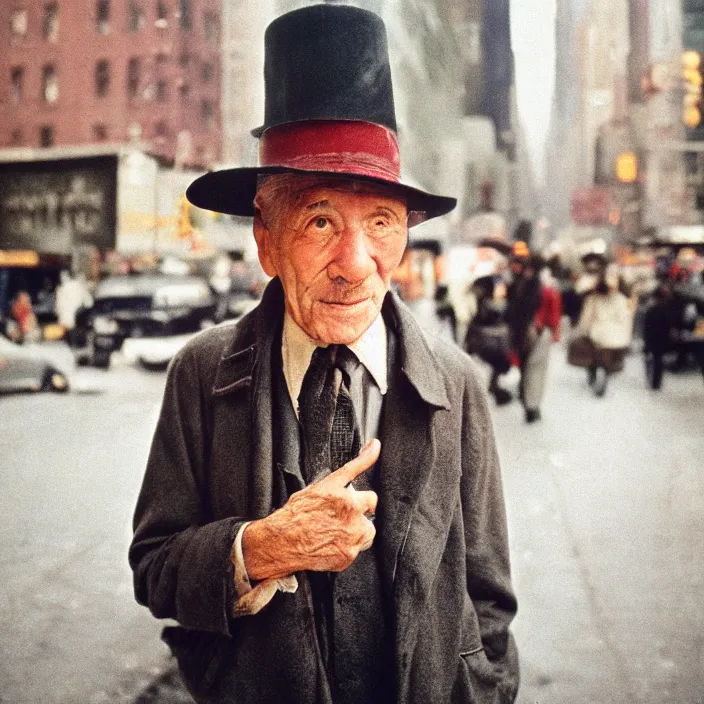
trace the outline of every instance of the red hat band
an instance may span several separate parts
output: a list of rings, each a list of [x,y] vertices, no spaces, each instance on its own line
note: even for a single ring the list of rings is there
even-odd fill
[[[307,121],[288,123],[267,129],[261,136],[259,149],[261,166],[280,166],[309,171],[318,171],[363,176],[398,183],[400,178],[400,155],[396,135],[392,130],[376,124],[360,121]]]

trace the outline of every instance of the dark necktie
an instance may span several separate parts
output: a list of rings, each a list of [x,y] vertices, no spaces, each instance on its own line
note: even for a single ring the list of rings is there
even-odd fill
[[[299,415],[303,431],[303,474],[307,484],[314,482],[343,465],[359,453],[360,441],[353,404],[349,392],[351,374],[358,363],[353,353],[345,345],[331,345],[326,348],[317,347],[304,378],[299,398]]]

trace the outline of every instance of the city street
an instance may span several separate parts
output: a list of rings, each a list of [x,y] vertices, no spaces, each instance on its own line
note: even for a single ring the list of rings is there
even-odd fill
[[[646,390],[640,356],[629,357],[625,372],[613,379],[603,400],[591,396],[583,371],[565,366],[563,346],[555,346],[542,422],[526,426],[518,403],[494,409],[508,508],[515,584],[520,610],[514,628],[522,659],[521,704],[704,704],[704,435],[702,431],[704,384],[696,372],[666,376],[662,393]],[[165,647],[159,640],[161,625],[134,602],[127,558],[131,517],[160,401],[165,376],[131,367],[118,359],[111,371],[72,370],[73,391],[66,395],[20,395],[0,397],[2,530],[0,613],[0,703],[5,704],[91,704],[132,702],[172,666]],[[148,701],[184,701],[170,687]]]

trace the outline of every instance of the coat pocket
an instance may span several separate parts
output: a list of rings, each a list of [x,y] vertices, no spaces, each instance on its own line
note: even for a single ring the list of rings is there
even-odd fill
[[[481,639],[481,634],[477,615],[471,600],[467,594],[464,605],[462,623],[462,632],[458,657],[457,675],[453,689],[452,702],[457,704],[469,702],[473,704],[497,704],[504,701],[498,690],[500,676],[487,658]]]
[[[457,676],[453,689],[451,701],[454,704],[465,704],[469,702],[473,704],[507,704],[513,701],[513,697],[508,697],[502,692],[501,681],[496,671],[487,658],[483,648],[473,652],[462,653],[459,657]]]
[[[162,633],[162,639],[170,648],[177,661],[184,680],[189,690],[196,699],[207,694],[213,686],[221,666],[229,650],[231,640],[220,634],[191,630],[176,626],[165,627]]]

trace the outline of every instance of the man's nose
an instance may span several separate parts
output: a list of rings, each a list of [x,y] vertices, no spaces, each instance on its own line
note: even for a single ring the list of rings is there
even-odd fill
[[[356,283],[368,278],[376,269],[376,263],[370,252],[370,243],[363,228],[357,224],[346,227],[341,234],[332,260],[328,268],[330,278],[336,278],[341,277],[351,283]]]

